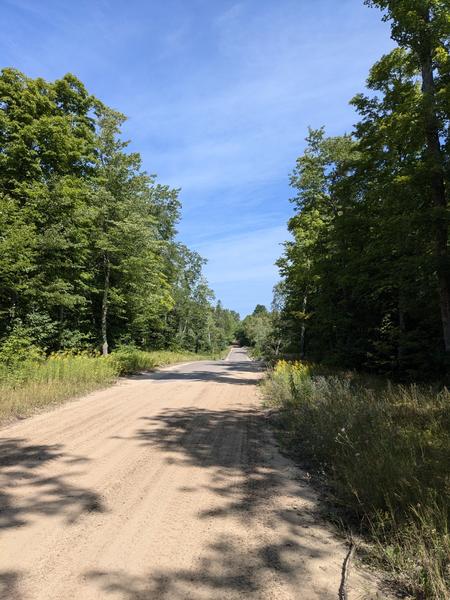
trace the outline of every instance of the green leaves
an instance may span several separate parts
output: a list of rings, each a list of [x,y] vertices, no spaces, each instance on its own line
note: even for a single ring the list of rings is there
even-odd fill
[[[121,139],[121,128],[126,116],[105,106],[90,94],[75,76],[68,74],[53,83],[40,79],[32,80],[15,69],[4,69],[0,76],[0,343],[10,347],[21,334],[15,323],[22,322],[24,345],[28,345],[31,315],[43,325],[48,318],[54,328],[50,340],[37,336],[36,343],[47,350],[116,344],[124,339],[141,346],[169,347],[175,345],[196,349],[222,348],[231,338],[229,314],[212,306],[213,295],[202,275],[203,259],[174,241],[181,207],[177,190],[156,182],[156,178],[143,172],[140,154],[127,151],[128,143]]]
[[[449,219],[447,203],[435,193],[443,172],[448,193],[449,140],[448,136],[449,106],[448,28],[448,3],[428,0],[368,2],[385,10],[386,18],[392,19],[393,36],[401,45],[379,60],[371,69],[368,80],[369,94],[358,94],[352,101],[360,117],[351,135],[327,139],[323,128],[309,131],[305,153],[297,160],[290,182],[297,195],[293,199],[295,213],[288,225],[294,240],[285,245],[285,254],[278,262],[283,279],[281,288],[283,297],[280,328],[289,352],[301,352],[304,340],[308,356],[351,367],[370,368],[398,376],[432,377],[441,372],[443,349],[440,319],[448,290],[442,273],[450,272],[447,245]],[[434,94],[424,91],[425,64],[423,51],[427,48],[433,62]]]

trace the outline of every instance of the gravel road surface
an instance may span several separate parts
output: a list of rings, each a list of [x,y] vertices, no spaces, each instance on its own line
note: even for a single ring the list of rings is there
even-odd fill
[[[262,374],[257,363],[250,361],[244,349],[233,349],[227,360],[190,363],[126,379],[113,386],[0,430],[0,598],[11,600],[164,600],[289,599],[294,600],[337,599],[346,547],[318,517],[316,495],[295,465],[279,454],[267,424],[256,384]],[[371,581],[353,568],[350,574],[349,599],[373,598]]]

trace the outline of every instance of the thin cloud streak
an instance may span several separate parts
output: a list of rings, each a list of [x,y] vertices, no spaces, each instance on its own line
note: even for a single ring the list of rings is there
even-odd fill
[[[304,146],[307,127],[326,125],[328,133],[335,135],[350,130],[356,117],[347,100],[362,90],[370,65],[392,47],[387,24],[381,22],[379,13],[363,6],[362,0],[319,0],[243,1],[169,0],[162,2],[103,0],[62,3],[58,0],[4,0],[5,34],[0,42],[5,64],[17,67],[33,77],[57,78],[69,71],[79,76],[91,92],[129,117],[123,134],[132,141],[130,148],[141,152],[146,171],[158,174],[160,181],[181,189],[184,219],[180,225],[180,238],[201,251],[209,261],[207,273],[220,298],[230,306],[248,313],[258,301],[270,302],[271,289],[278,276],[273,263],[282,251],[279,245],[287,236],[285,224],[292,211],[287,178]]]

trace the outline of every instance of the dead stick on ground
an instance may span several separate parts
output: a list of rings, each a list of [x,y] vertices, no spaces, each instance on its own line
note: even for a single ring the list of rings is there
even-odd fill
[[[342,568],[341,583],[339,588],[339,592],[338,596],[339,600],[348,600],[347,589],[347,583],[350,565],[351,560],[354,552],[355,546],[352,540],[350,543],[350,547],[344,561]]]

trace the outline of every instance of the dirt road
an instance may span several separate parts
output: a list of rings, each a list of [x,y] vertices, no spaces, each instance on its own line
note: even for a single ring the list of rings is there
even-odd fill
[[[117,385],[1,430],[0,567],[0,598],[19,600],[64,600],[119,599],[129,600],[234,599],[337,599],[346,547],[318,520],[316,496],[294,466],[278,454],[262,414],[255,384],[261,375],[256,364],[248,360],[243,350],[234,350],[227,361],[191,363],[121,381]],[[368,598],[366,580],[353,570],[350,581],[351,598]]]

